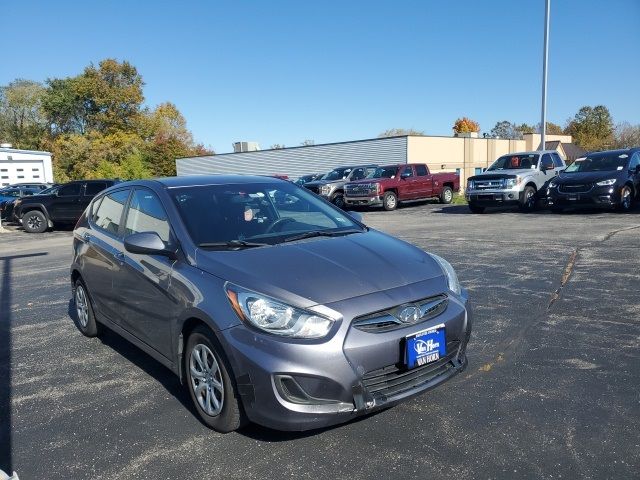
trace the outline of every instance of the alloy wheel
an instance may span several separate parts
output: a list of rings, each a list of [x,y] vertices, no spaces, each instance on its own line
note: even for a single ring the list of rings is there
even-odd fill
[[[204,412],[210,416],[218,416],[222,410],[224,401],[224,386],[218,362],[209,347],[203,344],[196,344],[191,352],[189,365],[191,381],[191,387],[199,405]]]
[[[386,203],[388,208],[392,209],[395,208],[396,204],[396,200],[395,196],[391,195],[390,194],[387,198]]]
[[[88,301],[86,293],[82,286],[78,286],[76,289],[75,295],[76,313],[77,311],[78,320],[82,328],[86,328],[89,320],[89,316]]]
[[[621,200],[622,206],[625,210],[629,210],[631,208],[631,204],[632,198],[631,191],[629,187],[625,187],[622,189],[621,196]]]
[[[41,219],[34,215],[33,215],[28,218],[28,219],[27,223],[30,229],[37,230],[41,227],[42,223]]]
[[[447,189],[444,193],[444,198],[446,203],[449,203],[452,199],[453,194],[451,190]]]

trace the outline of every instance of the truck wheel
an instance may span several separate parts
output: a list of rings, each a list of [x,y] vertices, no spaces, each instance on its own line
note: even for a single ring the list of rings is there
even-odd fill
[[[445,187],[444,187],[440,195],[439,199],[440,203],[445,204],[449,204],[452,202],[453,196],[453,192],[451,188],[447,186]]]
[[[468,205],[472,213],[476,214],[480,214],[484,213],[485,209],[485,207],[482,207],[477,205],[470,202]]]
[[[530,186],[526,186],[522,195],[522,197],[519,205],[519,209],[523,212],[533,212],[536,207],[536,190]]]
[[[345,205],[344,199],[344,195],[341,193],[337,193],[331,200],[332,203],[339,208],[344,209]]]
[[[390,211],[395,210],[397,207],[397,197],[395,193],[393,192],[387,192],[384,194],[383,201],[383,205],[385,210]]]
[[[47,217],[42,212],[35,210],[32,211],[28,212],[23,216],[23,227],[26,232],[31,233],[41,233],[45,232],[48,227]]]

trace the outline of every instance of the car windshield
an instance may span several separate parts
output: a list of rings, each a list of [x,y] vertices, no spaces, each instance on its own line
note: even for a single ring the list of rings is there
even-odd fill
[[[376,168],[373,172],[368,175],[367,178],[395,178],[398,168],[397,166],[390,166],[388,167],[380,167]]]
[[[337,180],[342,179],[348,175],[350,173],[352,169],[350,168],[339,168],[341,169],[336,169],[328,173],[323,179],[324,180]]]
[[[610,171],[623,170],[628,161],[628,154],[609,154],[607,155],[596,155],[588,156],[585,158],[580,158],[566,168],[564,172],[587,172]]]
[[[310,192],[289,182],[270,183],[213,185],[173,188],[170,191],[186,226],[194,242],[204,248],[227,244],[255,246],[281,243],[298,236],[341,235],[365,231],[363,227],[342,211],[326,203]]]
[[[489,171],[512,170],[519,169],[530,169],[537,165],[538,155],[532,154],[526,154],[524,155],[506,155],[499,158],[486,170]]]

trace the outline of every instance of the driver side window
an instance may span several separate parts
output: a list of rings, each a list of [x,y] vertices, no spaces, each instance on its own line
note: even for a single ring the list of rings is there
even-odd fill
[[[554,163],[550,155],[548,154],[544,154],[542,158],[540,166],[540,170],[549,170],[554,168]]]
[[[629,170],[635,170],[639,165],[640,167],[640,153],[636,152],[632,157],[629,166]]]

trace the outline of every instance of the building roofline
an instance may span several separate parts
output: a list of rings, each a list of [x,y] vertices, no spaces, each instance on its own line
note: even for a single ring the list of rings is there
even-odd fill
[[[8,148],[0,148],[0,152],[13,153],[22,153],[40,155],[47,155],[51,156],[51,153],[46,151],[27,150]]]

